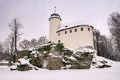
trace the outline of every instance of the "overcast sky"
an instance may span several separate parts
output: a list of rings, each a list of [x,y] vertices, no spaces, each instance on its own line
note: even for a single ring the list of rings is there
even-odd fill
[[[10,30],[7,24],[11,22],[13,18],[18,17],[24,28],[20,31],[24,33],[21,37],[22,40],[25,39],[31,40],[29,39],[34,38],[38,39],[41,36],[47,36],[48,38],[49,28],[49,23],[48,19],[50,16],[54,11],[54,6],[58,7],[57,8],[57,13],[60,14],[60,15],[62,19],[62,23],[72,23],[76,22],[82,24],[86,24],[94,26],[94,28],[95,28],[99,29],[102,34],[109,35],[109,32],[107,23],[107,19],[112,12],[120,12],[120,0],[0,0],[0,42],[3,42],[7,37],[10,33]]]

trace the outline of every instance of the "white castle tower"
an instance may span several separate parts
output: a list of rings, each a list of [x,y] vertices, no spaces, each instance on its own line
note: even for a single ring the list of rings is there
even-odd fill
[[[62,20],[59,14],[58,14],[54,12],[53,15],[52,13],[49,19],[49,40],[56,43],[60,42],[65,44],[63,45],[67,48],[74,49],[79,47],[80,46],[90,46],[94,48],[93,32],[93,28],[94,30],[93,26],[84,24],[80,25],[81,24],[73,24],[75,25],[71,24],[73,25],[67,24],[65,25],[61,25],[61,20]]]
[[[53,15],[52,13],[49,19],[49,40],[53,42],[56,42],[56,36],[57,36],[56,32],[58,28],[61,24],[61,20],[62,20],[60,17],[60,15],[54,12]]]

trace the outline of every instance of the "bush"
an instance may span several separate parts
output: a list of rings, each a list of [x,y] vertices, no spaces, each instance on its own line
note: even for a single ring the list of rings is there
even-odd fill
[[[47,45],[43,46],[39,48],[38,47],[38,51],[50,51],[51,47],[51,45]]]
[[[69,57],[74,53],[70,50],[64,50],[64,56],[69,56]]]
[[[20,52],[17,56],[17,58],[23,58],[24,56],[28,56],[26,57],[30,58],[30,53],[33,51],[28,50],[24,50]]]
[[[56,47],[55,48],[56,51],[60,51],[61,53],[63,51],[64,47],[62,43],[57,43]]]
[[[86,57],[87,57],[91,54],[88,52],[83,53],[81,56]]]

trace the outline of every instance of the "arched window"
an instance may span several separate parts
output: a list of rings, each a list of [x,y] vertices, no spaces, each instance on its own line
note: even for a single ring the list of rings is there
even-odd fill
[[[72,33],[72,30],[70,30],[70,33]]]
[[[65,31],[65,34],[67,34],[67,31]]]
[[[75,32],[77,32],[77,29],[75,29]]]
[[[83,28],[81,28],[81,31],[83,31]]]
[[[90,31],[90,28],[88,28],[88,31]]]
[[[60,36],[60,33],[58,33],[58,36]]]

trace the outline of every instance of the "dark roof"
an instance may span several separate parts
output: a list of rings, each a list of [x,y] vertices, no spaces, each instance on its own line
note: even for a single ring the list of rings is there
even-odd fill
[[[60,17],[60,15],[56,13],[52,13],[54,14],[51,14],[51,17],[57,16],[55,17]]]
[[[52,13],[54,14],[51,14],[49,20],[52,18],[59,18],[61,21],[60,15],[56,13]]]

